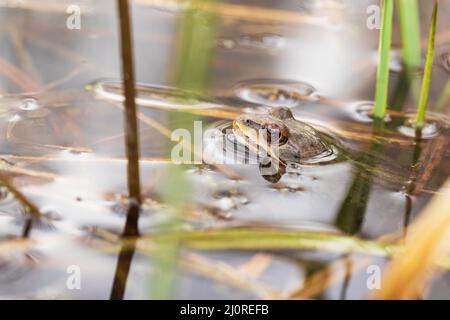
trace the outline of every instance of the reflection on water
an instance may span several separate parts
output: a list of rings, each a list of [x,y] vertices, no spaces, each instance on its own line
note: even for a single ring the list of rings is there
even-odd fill
[[[230,179],[228,173],[206,164],[185,166],[194,198],[180,223],[182,230],[258,226],[339,234],[346,233],[368,239],[403,231],[449,174],[449,120],[441,114],[429,113],[429,121],[419,137],[411,125],[412,108],[405,99],[405,111],[392,107],[383,130],[374,130],[371,109],[373,75],[376,66],[372,56],[377,37],[357,24],[365,22],[346,18],[348,5],[340,1],[302,1],[290,4],[303,16],[320,17],[329,21],[323,28],[313,24],[314,20],[296,23],[288,13],[286,23],[265,23],[261,16],[235,17],[230,13],[219,15],[210,68],[210,79],[203,94],[189,92],[187,101],[185,89],[176,88],[167,79],[172,33],[181,12],[154,6],[144,6],[135,11],[135,30],[141,151],[142,188],[145,199],[139,223],[139,234],[153,235],[166,220],[167,206],[157,189],[170,158],[169,142],[171,130],[193,120],[192,111],[205,128],[226,128],[232,118],[242,113],[265,113],[270,106],[289,106],[297,119],[307,122],[336,142],[345,157],[327,164],[289,167],[278,183],[270,183],[260,176],[257,160],[253,165],[239,160],[228,166],[240,179]],[[80,32],[71,32],[57,25],[65,11],[51,10],[45,1],[40,12],[17,9],[2,9],[2,16],[8,14],[8,23],[19,25],[24,34],[21,40],[29,55],[18,54],[17,41],[2,40],[1,65],[15,66],[19,70],[3,68],[0,75],[2,95],[0,99],[0,150],[2,171],[40,210],[44,218],[28,227],[23,205],[5,186],[0,189],[0,296],[7,298],[145,298],[149,296],[155,255],[135,238],[138,230],[129,230],[138,208],[128,204],[121,110],[122,90],[120,81],[99,79],[119,79],[113,6],[107,1],[96,1]],[[188,251],[180,256],[176,298],[261,298],[287,296],[308,284],[307,276],[321,272],[324,279],[340,273],[342,281],[312,296],[326,298],[363,298],[367,296],[364,273],[357,273],[359,261],[355,255],[338,256],[330,253],[287,250],[263,252],[229,250],[204,252]],[[67,290],[67,268],[72,264],[82,269],[82,290]],[[436,72],[436,83],[444,84],[448,76],[444,56],[440,58],[443,69]],[[205,155],[218,153],[209,140],[204,140]],[[237,158],[249,152],[237,145]],[[27,90],[45,87],[52,83],[51,90]],[[2,243],[8,243],[14,250],[7,252]],[[126,244],[118,242],[121,235],[129,240]],[[17,83],[34,84],[23,89]],[[153,21],[154,29],[149,29],[147,21]],[[352,8],[364,7],[362,0]],[[446,297],[439,290],[434,296]]]

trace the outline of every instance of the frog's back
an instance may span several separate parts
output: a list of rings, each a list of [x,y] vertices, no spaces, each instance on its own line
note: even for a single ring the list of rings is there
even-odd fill
[[[332,148],[326,140],[311,126],[303,122],[293,119],[286,119],[287,124],[290,129],[289,135],[288,145],[286,149],[290,150],[283,157],[288,161],[293,161],[306,163],[312,161],[318,157],[326,156],[333,152]]]

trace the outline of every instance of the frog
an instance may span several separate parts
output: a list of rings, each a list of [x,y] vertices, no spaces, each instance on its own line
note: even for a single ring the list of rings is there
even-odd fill
[[[286,107],[273,107],[264,114],[244,114],[239,116],[233,121],[232,128],[235,137],[238,142],[255,152],[260,160],[260,170],[264,178],[270,182],[275,183],[279,181],[285,172],[286,166],[291,164],[300,165],[307,165],[319,162],[325,157],[334,153],[333,146],[312,126],[295,118],[291,110]]]

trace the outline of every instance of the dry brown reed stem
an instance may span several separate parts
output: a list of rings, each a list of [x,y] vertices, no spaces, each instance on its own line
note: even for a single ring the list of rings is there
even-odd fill
[[[376,299],[414,299],[419,297],[423,292],[430,279],[431,271],[436,271],[436,264],[447,256],[450,246],[450,178],[444,185],[440,194],[435,195],[422,212],[420,216],[416,221],[409,229],[409,235],[406,240],[404,249],[396,256],[384,275],[380,291],[372,296]]]
[[[128,0],[117,0],[117,6],[119,18],[121,51],[122,59],[122,67],[125,101],[124,100],[125,116],[125,138],[126,152],[128,160],[128,166],[127,170],[128,176],[127,180],[128,186],[129,197],[136,200],[140,204],[142,200],[141,197],[139,163],[139,141],[136,106],[135,100],[136,96],[134,69],[134,63],[132,33],[132,28]]]
[[[33,79],[39,84],[39,74],[33,62],[33,57],[27,49],[25,43],[23,33],[16,25],[12,25],[8,27],[8,32],[11,43],[14,45],[14,53],[18,58],[21,63],[22,69]]]
[[[38,90],[38,84],[31,78],[21,70],[4,59],[0,57],[0,73],[4,75],[14,83],[17,87],[26,92],[34,92]]]
[[[0,172],[0,183],[8,189],[25,208],[29,210],[30,215],[34,218],[38,219],[42,216],[41,215],[39,208],[26,197],[20,190],[15,187],[8,176],[2,172]]]

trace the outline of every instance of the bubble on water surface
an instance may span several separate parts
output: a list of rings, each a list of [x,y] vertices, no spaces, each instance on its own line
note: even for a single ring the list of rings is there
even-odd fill
[[[243,100],[252,103],[265,105],[273,107],[278,106],[293,107],[298,105],[305,101],[313,101],[318,100],[318,96],[314,87],[308,83],[299,81],[279,80],[264,79],[262,80],[254,80],[242,82],[235,86],[235,94]]]
[[[355,103],[350,106],[350,109],[351,115],[353,119],[359,122],[366,123],[372,123],[374,120],[374,102],[372,101],[361,101]],[[385,122],[389,122],[392,121],[390,115],[386,113],[384,120]]]
[[[17,108],[11,109],[14,113],[18,108],[19,112],[14,114],[9,120],[11,122],[15,122],[21,120],[25,120],[28,118],[41,118],[45,117],[49,114],[49,110],[41,105],[37,99],[31,97],[27,98],[21,99],[17,102],[12,102]]]
[[[240,206],[248,204],[249,200],[247,196],[240,190],[231,187],[231,188],[216,190],[213,194],[213,198],[215,199],[214,203],[220,208],[225,211],[239,208]]]
[[[234,49],[261,50],[272,50],[279,49],[285,46],[286,42],[286,38],[280,35],[271,33],[260,33],[256,34],[244,34],[234,38],[218,38],[217,43],[218,47],[230,50]]]
[[[246,34],[239,37],[237,41],[238,45],[245,47],[257,48],[264,49],[275,49],[282,48],[286,43],[286,39],[282,36],[277,34],[267,33],[263,33],[261,34]]]
[[[235,40],[231,39],[223,38],[221,38],[217,40],[217,46],[221,48],[228,49],[232,49],[236,48],[237,44]]]
[[[425,123],[422,129],[420,129],[422,139],[431,139],[439,135],[441,125],[438,121],[430,120]],[[414,138],[416,137],[417,129],[415,126],[415,119],[412,114],[411,117],[406,120],[404,124],[397,129],[402,134],[408,137]]]
[[[24,111],[33,111],[38,109],[39,107],[38,101],[36,99],[32,98],[25,98],[27,99],[23,99],[20,103],[19,108]]]

